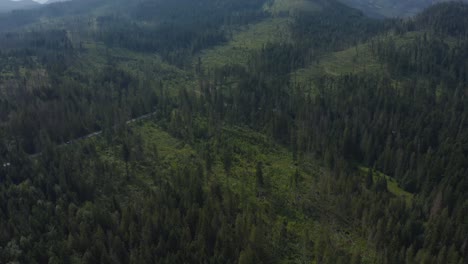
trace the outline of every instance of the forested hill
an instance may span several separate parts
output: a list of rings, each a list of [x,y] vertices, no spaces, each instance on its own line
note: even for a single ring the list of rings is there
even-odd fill
[[[0,13],[8,12],[14,10],[21,9],[25,9],[37,7],[41,4],[39,4],[31,0],[14,1],[8,0],[1,0],[0,3]]]
[[[419,13],[423,10],[435,4],[440,3],[447,2],[453,0],[413,0],[409,1],[405,0],[339,0],[346,4],[359,9],[372,16],[379,17],[406,17],[413,16]],[[458,2],[462,1],[466,2],[466,0],[461,0],[459,1],[452,1],[454,2]]]
[[[314,0],[77,0],[0,15],[0,263],[357,263],[444,263],[465,264],[468,260],[468,44],[468,6],[460,2],[437,4],[409,19],[375,19],[338,1]]]

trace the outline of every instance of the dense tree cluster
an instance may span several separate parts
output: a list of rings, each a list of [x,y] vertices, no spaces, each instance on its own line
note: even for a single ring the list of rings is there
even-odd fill
[[[237,124],[249,124],[254,128],[267,133],[290,146],[301,155],[311,153],[323,158],[325,163],[340,175],[344,169],[339,161],[343,158],[350,162],[374,167],[398,180],[403,188],[418,195],[411,207],[401,201],[363,199],[354,203],[368,205],[359,208],[369,208],[355,216],[367,226],[378,248],[386,253],[386,259],[389,263],[402,262],[423,262],[438,259],[460,264],[466,256],[467,239],[466,213],[467,197],[464,191],[467,185],[467,148],[466,99],[466,39],[462,38],[456,43],[446,43],[437,35],[426,34],[401,47],[387,38],[377,43],[370,42],[382,64],[388,65],[392,76],[348,75],[336,77],[325,76],[316,80],[317,94],[311,94],[302,87],[292,87],[286,76],[297,59],[294,53],[273,57],[268,46],[250,61],[248,72],[226,69],[217,80],[238,79],[238,87],[229,91],[213,88],[205,88],[203,104],[209,103],[202,109],[214,112],[207,115],[220,114]],[[377,190],[387,190],[386,182],[368,183]],[[395,84],[391,78],[399,80]],[[443,236],[447,239],[439,243]],[[357,212],[349,211],[351,215]],[[371,224],[381,222],[376,226]]]
[[[111,15],[107,17],[102,17],[98,19],[100,29],[96,37],[111,46],[124,47],[133,50],[147,52],[156,52],[171,63],[180,66],[188,66],[191,62],[190,58],[201,50],[226,41],[230,30],[235,26],[244,25],[259,20],[266,15],[261,11],[251,11],[260,9],[265,0],[247,1],[212,1],[208,0],[200,1],[176,0],[178,1],[139,1],[130,6],[130,15],[128,19],[121,16],[127,16],[126,13],[119,15]]]
[[[438,34],[451,36],[457,38],[466,38],[468,33],[467,24],[468,26],[468,19],[466,15],[468,8],[466,4],[460,2],[458,3],[443,3],[429,8],[416,17],[416,19],[414,22],[416,28],[429,29],[433,32]]]
[[[348,228],[368,242],[378,263],[464,263],[468,257],[467,223],[468,197],[468,132],[467,65],[466,5],[455,3],[436,6],[411,21],[376,21],[342,5],[330,1],[315,15],[299,12],[291,25],[292,39],[286,43],[269,43],[251,54],[246,65],[228,65],[205,73],[201,62],[191,70],[193,58],[200,51],[227,40],[232,29],[263,17],[262,1],[141,1],[119,3],[113,11],[89,21],[88,41],[103,41],[106,48],[125,49],[146,54],[156,52],[177,70],[189,69],[196,79],[184,88],[168,91],[170,80],[163,74],[176,74],[152,65],[142,71],[116,63],[117,56],[104,56],[107,61],[89,71],[76,69],[85,52],[82,41],[73,41],[64,30],[25,30],[2,35],[0,85],[0,262],[46,263],[276,263],[283,260],[324,263],[361,263],[364,256],[358,253],[352,254],[330,241],[333,232],[325,229],[311,237],[308,229],[301,230],[302,237],[295,236],[284,217],[296,209],[304,219],[333,219],[339,230]],[[310,86],[296,85],[291,79],[293,71],[317,62],[322,54],[352,47],[363,41],[381,67],[381,71],[334,76],[323,74],[314,79]],[[258,157],[265,153],[250,152],[225,131],[226,127],[246,127],[289,149],[296,168],[287,179],[286,194],[277,194],[267,165]],[[155,112],[153,121],[180,141],[194,149],[194,153],[170,162],[162,158],[157,148],[125,125],[129,119]],[[99,140],[74,144],[72,148],[53,146],[99,130],[104,130]],[[320,163],[320,172],[312,185],[301,178],[311,162]],[[240,180],[247,186],[238,194],[223,181]],[[251,171],[235,172],[240,157],[248,161]],[[410,197],[400,197],[389,189],[392,183],[408,193]],[[244,139],[246,145],[262,144],[261,139]],[[153,183],[144,182],[135,175],[142,175]],[[118,10],[124,7],[131,11],[126,15]],[[261,150],[271,151],[265,143]]]
[[[124,190],[128,180],[116,165],[100,158],[94,145],[85,145],[75,151],[67,152],[46,151],[41,157],[41,165],[32,164],[26,156],[21,160],[11,160],[12,164],[19,164],[1,171],[0,223],[2,227],[0,235],[0,259],[7,262],[38,263],[154,263],[206,262],[213,263],[251,263],[261,261],[268,263],[272,253],[268,248],[272,234],[266,230],[270,224],[258,208],[224,188],[213,180],[207,185],[207,176],[200,164],[188,161],[185,166],[168,170],[161,162],[144,173],[154,174],[155,189],[146,192],[145,196],[128,200],[115,192],[114,188]],[[158,160],[149,160],[156,153],[144,148],[136,135],[127,135],[127,140],[131,140],[130,154],[133,165],[147,163],[154,165]],[[141,157],[143,148],[147,155]],[[37,173],[31,178],[27,177],[32,173]]]

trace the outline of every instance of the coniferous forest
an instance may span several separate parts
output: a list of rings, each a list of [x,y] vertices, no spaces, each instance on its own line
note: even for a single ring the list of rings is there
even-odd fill
[[[335,0],[76,0],[0,14],[0,263],[63,264],[108,263],[238,263],[387,263],[468,264],[468,5],[457,1],[437,4],[407,19],[375,18]]]

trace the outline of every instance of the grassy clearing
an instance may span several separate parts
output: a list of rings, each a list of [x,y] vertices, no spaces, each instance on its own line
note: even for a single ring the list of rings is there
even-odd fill
[[[308,237],[313,241],[317,241],[326,234],[331,235],[326,239],[343,250],[351,253],[358,252],[366,259],[373,260],[374,252],[367,244],[366,240],[350,227],[342,226],[330,218],[335,214],[331,205],[326,201],[321,201],[319,197],[313,198],[313,193],[318,190],[317,179],[323,176],[321,167],[310,160],[307,164],[307,168],[293,160],[291,152],[284,147],[276,144],[264,135],[245,128],[233,127],[223,127],[220,137],[224,140],[213,139],[202,141],[189,145],[167,133],[152,121],[134,123],[131,127],[132,133],[142,138],[143,146],[141,152],[142,158],[133,157],[130,163],[130,179],[126,181],[125,163],[122,156],[122,146],[117,143],[107,144],[101,137],[90,139],[96,143],[100,159],[105,161],[116,171],[112,180],[112,193],[119,193],[118,198],[123,201],[144,199],[149,191],[158,189],[161,181],[172,182],[168,179],[159,179],[160,171],[170,171],[185,166],[191,166],[197,163],[204,164],[202,150],[205,143],[212,144],[214,153],[218,153],[214,161],[212,172],[207,174],[208,183],[215,180],[241,197],[243,202],[253,203],[267,212],[279,227],[287,222],[288,241],[285,245],[290,252],[296,252],[280,263],[297,263],[302,257],[304,236]],[[222,151],[226,147],[226,142],[233,151],[232,169],[227,173],[224,168]],[[257,186],[256,167],[258,162],[263,162],[264,186]],[[297,170],[300,174],[300,182],[296,185],[292,184],[291,179]],[[313,213],[304,210],[304,206],[311,209]]]
[[[345,50],[324,55],[313,64],[306,68],[302,68],[291,74],[292,80],[297,84],[306,86],[310,86],[315,78],[323,75],[340,76],[338,75],[357,73],[375,73],[385,71],[385,68],[371,52],[371,51],[367,44],[361,44],[354,47],[349,48]]]
[[[235,64],[245,65],[253,51],[261,49],[267,42],[286,42],[290,40],[290,36],[288,30],[289,18],[269,18],[257,23],[248,25],[243,28],[239,29],[233,33],[231,40],[227,43],[202,52],[199,56],[205,68],[210,69],[226,65]],[[198,58],[195,58],[194,64],[198,62]]]
[[[325,75],[334,76],[338,76],[348,74],[383,74],[390,75],[385,64],[379,61],[377,57],[373,55],[368,43],[363,43],[344,50],[330,53],[322,55],[319,59],[307,67],[299,69],[291,74],[291,77],[294,83],[304,86],[313,87],[313,82],[317,77]],[[397,35],[379,36],[374,39],[376,41],[393,41],[397,47],[401,47],[410,43],[423,34],[423,32],[411,32],[403,35]],[[395,82],[400,81],[395,78]]]
[[[385,178],[387,182],[387,187],[388,191],[397,197],[403,198],[406,202],[407,205],[411,205],[413,201],[414,196],[413,194],[408,192],[401,188],[395,179],[378,171],[374,171],[373,178],[374,178],[374,182],[378,180],[378,179]],[[363,176],[367,175],[369,168],[361,166],[357,167]]]
[[[313,241],[318,241],[323,234],[332,234],[328,239],[341,249],[351,253],[358,252],[363,258],[363,263],[374,263],[377,255],[373,247],[350,226],[346,227],[334,221],[333,217],[339,214],[328,199],[333,198],[315,197],[314,193],[321,189],[319,179],[328,177],[317,163],[309,159],[299,162],[294,161],[290,150],[273,142],[264,135],[247,129],[230,127],[223,130],[224,136],[228,138],[231,145],[235,151],[235,161],[231,173],[228,177],[223,169],[221,160],[215,167],[215,173],[233,190],[241,195],[249,194],[254,199],[257,191],[255,174],[257,162],[262,162],[264,166],[265,184],[264,196],[257,198],[257,202],[262,203],[273,212],[278,222],[286,221],[288,230],[298,242],[293,247],[296,252],[301,252],[301,240],[307,233]],[[292,181],[296,171],[300,174],[297,186]],[[283,263],[297,263],[298,259],[285,259]],[[304,210],[304,206],[315,211],[312,215]]]
[[[160,181],[166,181],[158,177],[160,169],[169,171],[178,166],[191,164],[196,153],[190,146],[176,139],[162,130],[152,122],[139,122],[131,126],[132,133],[142,138],[142,149],[134,150],[129,163],[130,178],[126,179],[126,166],[123,157],[121,144],[117,142],[113,142],[109,146],[102,137],[98,137],[88,140],[93,142],[97,147],[97,151],[100,159],[114,169],[115,173],[111,184],[114,189],[113,193],[117,193],[120,200],[124,202],[128,201],[143,200],[147,195],[149,190],[156,190]]]
[[[289,26],[293,18],[295,12],[317,12],[321,10],[322,6],[319,1],[297,0],[276,0],[264,6],[264,10],[273,16],[257,23],[251,24],[236,30],[232,33],[232,37],[228,43],[204,51],[194,60],[193,64],[198,63],[199,56],[203,65],[206,69],[211,69],[234,64],[245,65],[253,51],[261,49],[266,44],[270,42],[276,43],[292,41],[290,33]]]

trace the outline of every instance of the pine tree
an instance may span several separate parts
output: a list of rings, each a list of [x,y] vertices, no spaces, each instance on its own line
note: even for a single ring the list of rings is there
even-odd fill
[[[256,180],[257,186],[262,187],[264,186],[264,181],[263,168],[263,164],[262,162],[258,162],[256,166]]]
[[[370,169],[369,167],[368,172],[366,178],[366,187],[367,189],[371,189],[372,188],[374,183],[373,176],[373,169]]]

